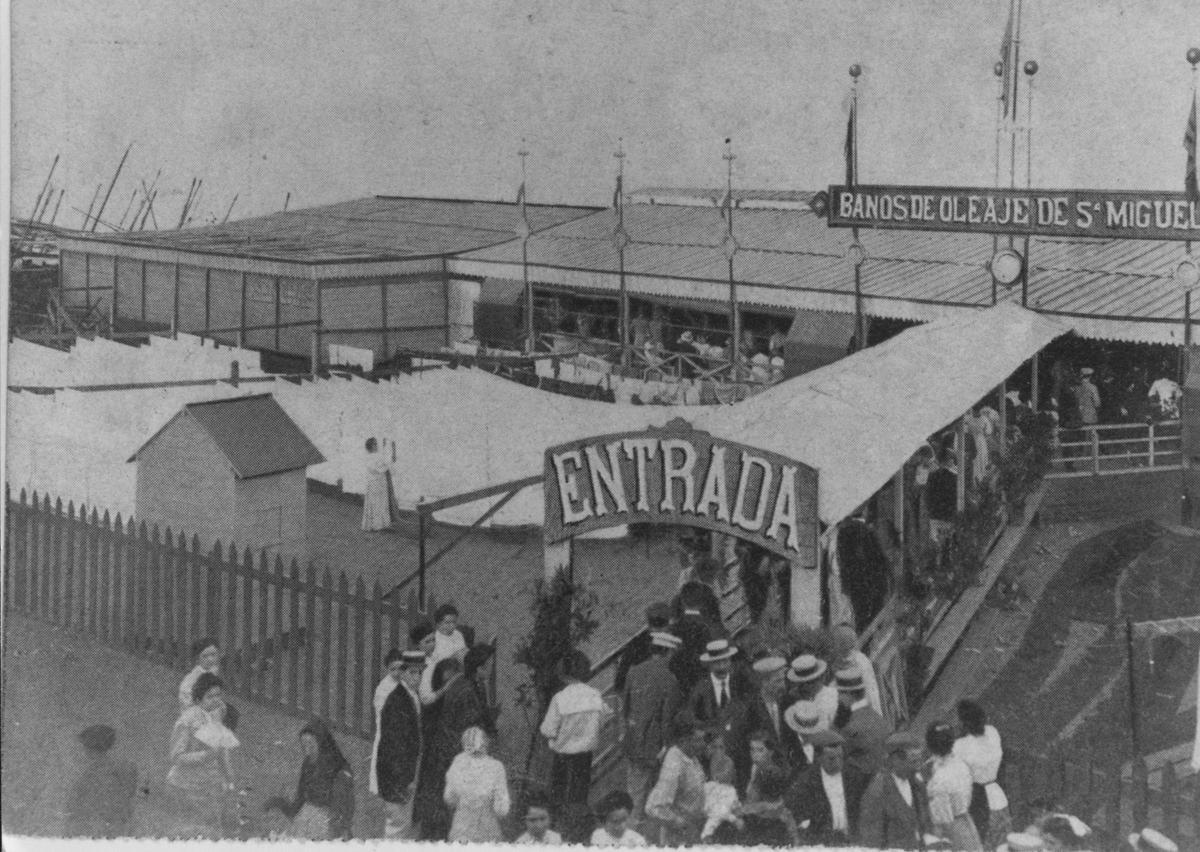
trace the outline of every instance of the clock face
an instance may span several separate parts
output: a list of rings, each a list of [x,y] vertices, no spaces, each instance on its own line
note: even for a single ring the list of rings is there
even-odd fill
[[[1188,291],[1196,287],[1200,282],[1200,267],[1195,260],[1189,257],[1179,263],[1173,275],[1176,284],[1180,290]]]
[[[994,278],[1003,285],[1011,285],[1020,278],[1023,267],[1023,259],[1020,254],[1012,250],[1002,250],[995,254],[989,264],[989,268]]]

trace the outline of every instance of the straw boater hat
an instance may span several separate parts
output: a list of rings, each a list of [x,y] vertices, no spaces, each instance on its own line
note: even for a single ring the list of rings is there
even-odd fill
[[[738,653],[738,649],[730,644],[728,640],[723,638],[710,641],[707,643],[705,652],[699,656],[700,662],[705,663],[726,659],[730,659]]]
[[[784,714],[784,722],[797,733],[806,736],[810,737],[821,729],[821,716],[820,709],[816,703],[811,701],[798,701],[788,707]]]
[[[674,650],[679,648],[683,641],[679,637],[667,632],[654,631],[650,634],[652,646],[661,647]]]
[[[1178,852],[1179,848],[1177,844],[1159,832],[1151,828],[1144,828],[1141,832],[1129,835],[1128,840],[1130,847],[1141,852]]]
[[[1026,833],[1008,833],[1005,843],[998,847],[997,852],[1038,852],[1045,848],[1041,837]]]
[[[771,674],[786,668],[788,662],[783,657],[773,656],[766,656],[755,661],[752,666],[755,673],[761,675],[766,675]]]
[[[404,650],[401,655],[401,663],[406,667],[424,667],[426,663],[426,657],[423,651],[417,650]]]
[[[791,662],[790,669],[787,675],[788,680],[797,683],[803,683],[813,681],[821,677],[827,669],[827,664],[822,660],[810,654],[802,654]]]
[[[850,692],[865,689],[862,673],[856,666],[849,666],[838,670],[835,674],[835,680],[837,689],[841,692]]]
[[[1080,371],[1081,376],[1085,377],[1090,376],[1094,374],[1094,369],[1089,367],[1083,367]]]

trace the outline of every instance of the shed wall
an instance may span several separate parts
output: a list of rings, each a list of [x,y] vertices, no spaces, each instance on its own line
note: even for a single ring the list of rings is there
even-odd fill
[[[136,498],[136,516],[150,525],[156,524],[162,529],[169,526],[174,532],[184,531],[188,536],[197,535],[204,550],[210,549],[215,541],[227,542],[235,532],[236,509],[233,472],[223,454],[205,431],[185,413],[171,422],[137,455]]]

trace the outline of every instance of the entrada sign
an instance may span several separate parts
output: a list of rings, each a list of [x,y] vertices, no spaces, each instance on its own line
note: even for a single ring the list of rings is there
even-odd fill
[[[832,185],[829,189],[829,226],[840,227],[887,228],[1007,234],[1177,240],[1200,240],[1200,202],[1181,193],[1121,191],[1005,189],[911,186],[861,185],[850,187]]]
[[[817,470],[779,455],[720,439],[677,419],[660,429],[598,436],[547,449],[545,456],[545,539],[555,541],[597,529],[630,523],[658,523],[700,526],[743,538],[784,556],[815,567],[817,534]]]

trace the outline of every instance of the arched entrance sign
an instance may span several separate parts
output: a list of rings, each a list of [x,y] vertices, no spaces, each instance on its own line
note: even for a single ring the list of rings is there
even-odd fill
[[[544,480],[545,510],[544,537],[548,547],[583,533],[618,525],[649,523],[700,527],[741,538],[787,558],[792,564],[814,569],[818,566],[817,469],[780,455],[716,437],[677,417],[661,428],[592,437],[549,448],[545,452]]]

